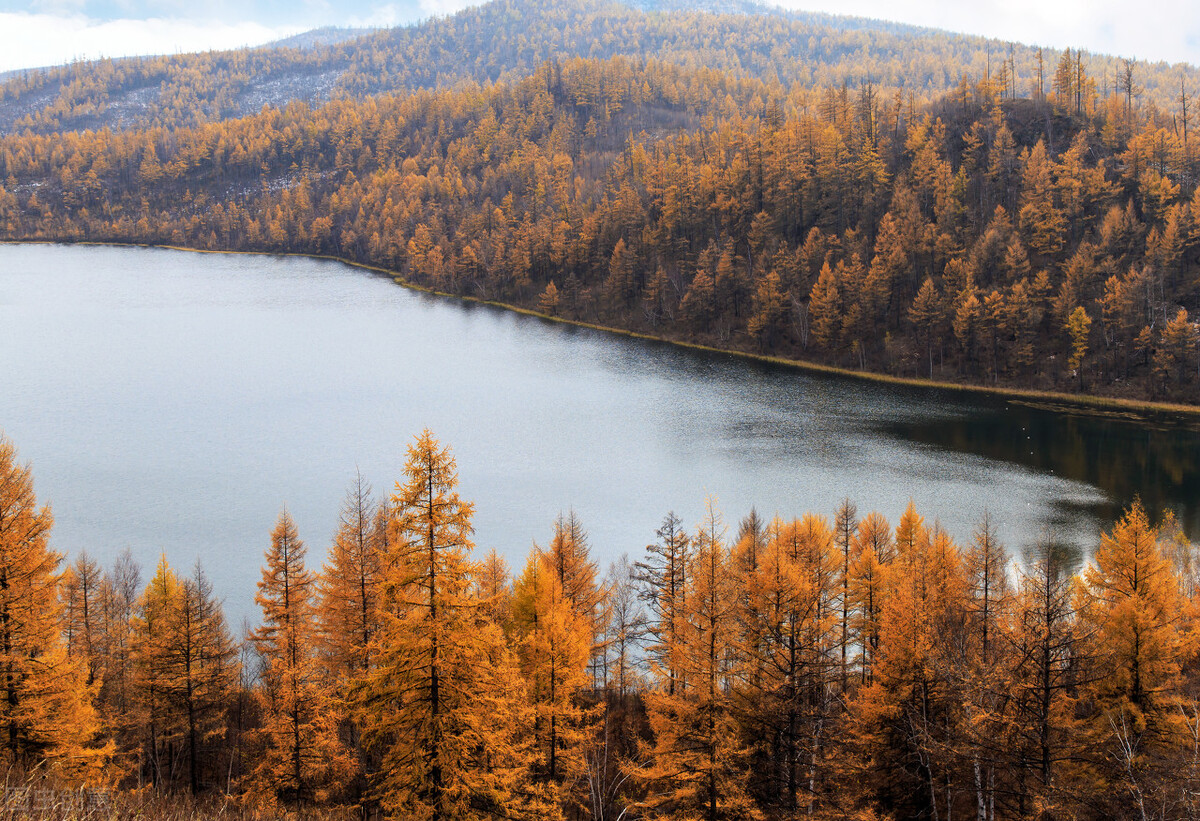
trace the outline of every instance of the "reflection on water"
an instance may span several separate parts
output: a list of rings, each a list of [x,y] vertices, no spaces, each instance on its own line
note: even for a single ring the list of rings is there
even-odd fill
[[[1082,506],[1067,498],[1058,502],[1071,514],[1086,513],[1111,521],[1137,497],[1155,521],[1167,510],[1173,510],[1193,539],[1200,531],[1200,434],[1193,420],[1139,420],[1115,415],[1037,407],[1021,401],[990,401],[991,407],[977,406],[973,412],[935,420],[895,420],[884,427],[890,435],[952,451],[970,453],[1056,475],[1103,489],[1106,498]]]
[[[236,618],[250,612],[266,537],[282,504],[287,504],[317,564],[335,527],[341,498],[357,467],[382,492],[401,474],[406,444],[425,426],[455,449],[463,496],[476,502],[476,542],[502,551],[516,567],[533,541],[545,542],[556,514],[574,507],[601,562],[642,550],[668,509],[697,523],[707,494],[715,494],[731,531],[753,505],[763,515],[831,514],[845,496],[895,521],[908,502],[965,541],[986,511],[1014,554],[1049,536],[1078,556],[1087,553],[1118,510],[1138,493],[1152,510],[1173,506],[1196,534],[1196,432],[1046,411],[988,398],[811,375],[794,369],[622,337],[408,291],[383,278],[324,261],[111,248],[7,246],[0,253],[0,426],[34,464],[39,497],[55,506],[55,546],[66,553],[86,549],[106,564],[127,545],[147,568],[162,550],[181,569],[201,558]]]

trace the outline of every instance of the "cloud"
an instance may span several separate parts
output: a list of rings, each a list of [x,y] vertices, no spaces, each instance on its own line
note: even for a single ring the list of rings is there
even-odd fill
[[[483,0],[420,0],[420,6],[426,16],[447,16],[452,15],[468,7],[482,4]]]
[[[422,18],[430,16],[431,12],[425,10],[426,0],[404,0],[401,2],[376,5],[365,8],[353,14],[344,21],[336,24],[354,28],[378,28],[398,26],[413,23]]]
[[[303,31],[307,27],[294,25],[270,26],[248,21],[232,23],[171,19],[122,19],[99,21],[76,15],[63,16],[50,14],[0,13],[0,71],[63,64],[74,60],[226,49],[265,43]]]

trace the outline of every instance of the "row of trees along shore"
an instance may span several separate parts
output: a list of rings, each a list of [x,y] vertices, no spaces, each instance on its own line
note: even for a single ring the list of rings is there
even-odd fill
[[[670,514],[637,560],[620,559],[602,576],[575,515],[562,515],[514,574],[496,552],[474,555],[471,503],[458,497],[454,457],[426,431],[414,440],[392,495],[377,502],[361,478],[350,489],[327,560],[316,570],[286,511],[272,530],[258,591],[262,622],[235,639],[201,569],[179,575],[163,557],[146,584],[127,553],[105,571],[83,554],[69,564],[49,547],[50,511],[36,504],[29,466],[18,463],[12,442],[0,438],[0,757],[11,770],[128,793],[216,794],[247,817],[390,817],[410,819],[952,819],[1185,819],[1200,811],[1200,669],[1197,665],[1200,587],[1197,553],[1170,516],[1155,527],[1135,503],[1076,573],[1049,547],[1013,564],[986,518],[964,545],[908,507],[896,526],[845,501],[833,516],[767,521],[753,512],[731,530],[712,501],[694,530]]]
[[[1183,84],[1172,107],[1140,101],[1133,63],[1123,85],[1101,88],[1070,51],[1027,97],[995,78],[969,82],[926,104],[867,83],[821,88],[630,58],[553,60],[503,83],[330,101],[316,108],[299,102],[231,120],[137,129],[8,134],[0,138],[0,238],[171,244],[203,249],[305,252],[379,266],[423,287],[534,308],[547,314],[680,339],[911,377],[1191,402],[1200,401],[1200,174],[1193,98]]]

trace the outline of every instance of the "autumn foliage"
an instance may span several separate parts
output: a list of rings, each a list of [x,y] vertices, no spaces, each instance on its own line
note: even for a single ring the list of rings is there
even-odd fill
[[[1135,502],[1075,575],[1049,543],[1014,564],[985,518],[965,545],[909,505],[895,526],[844,501],[835,516],[766,521],[752,511],[731,534],[713,498],[693,532],[669,513],[640,561],[621,560],[600,576],[575,513],[556,518],[546,548],[535,546],[516,579],[496,554],[475,561],[470,503],[458,496],[455,458],[425,430],[411,445],[402,477],[385,503],[376,502],[360,478],[350,490],[329,559],[319,574],[306,567],[306,548],[285,510],[271,533],[258,594],[263,620],[238,649],[201,569],[181,579],[163,557],[143,590],[128,555],[103,573],[84,555],[67,569],[48,547],[50,512],[35,505],[30,474],[7,439],[0,442],[0,628],[5,647],[0,712],[4,759],[11,772],[46,770],[60,790],[146,787],[160,794],[218,795],[250,815],[376,812],[396,818],[849,818],[1192,818],[1197,810],[1197,552],[1170,515],[1156,527]]]

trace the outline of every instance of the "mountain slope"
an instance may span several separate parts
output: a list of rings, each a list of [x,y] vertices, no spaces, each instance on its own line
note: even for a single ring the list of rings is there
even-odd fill
[[[548,59],[625,57],[662,60],[684,67],[722,71],[790,86],[863,85],[924,101],[958,85],[964,77],[979,79],[990,74],[1026,97],[1038,72],[1036,52],[1030,48],[878,21],[791,12],[743,2],[734,7],[759,13],[719,14],[683,9],[670,2],[642,10],[604,0],[496,0],[451,16],[331,44],[307,43],[303,49],[276,47],[179,56],[82,63],[48,71],[27,72],[0,87],[0,132],[187,126],[255,113],[264,105],[281,106],[295,99],[317,104],[337,96],[360,98],[377,93],[446,87],[465,81],[484,83],[526,76]],[[1139,63],[1135,82],[1146,99],[1166,108],[1179,95],[1180,71]],[[1116,59],[1088,56],[1083,66],[1102,88],[1110,88],[1122,65]],[[1057,53],[1044,54],[1043,87],[1049,91]],[[1198,88],[1200,76],[1191,68],[1181,71],[1189,87]]]

